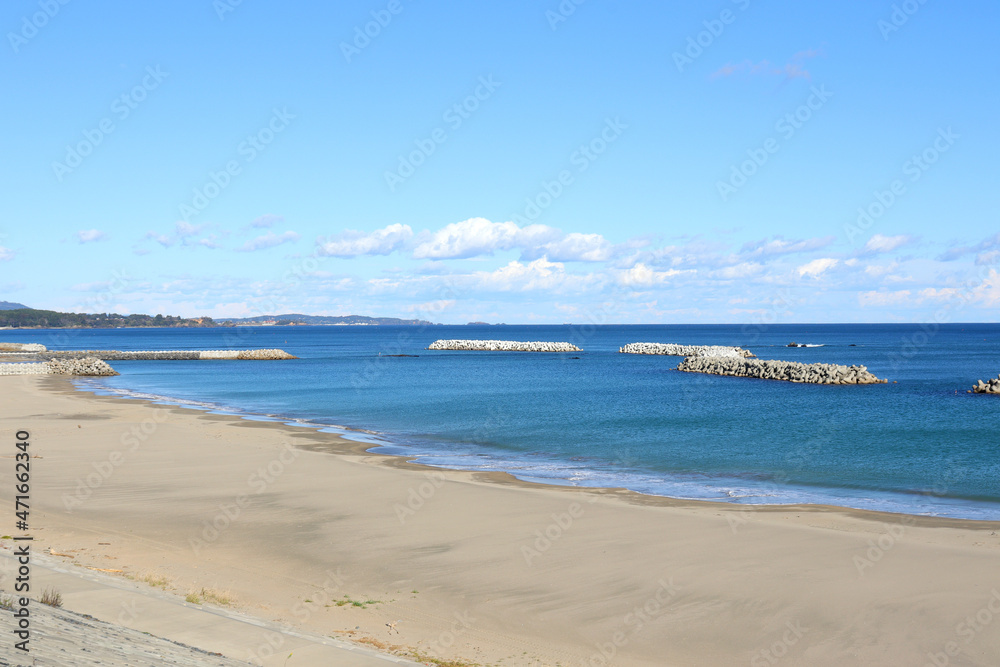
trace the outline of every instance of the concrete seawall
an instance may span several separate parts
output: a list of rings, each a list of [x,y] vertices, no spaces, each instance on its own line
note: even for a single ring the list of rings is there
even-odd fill
[[[752,352],[738,347],[695,345],[686,345],[667,343],[640,343],[628,343],[619,349],[619,353],[654,355],[683,356],[705,356],[751,358],[755,356]]]
[[[578,347],[567,342],[529,342],[494,340],[438,340],[429,345],[427,350],[496,351],[541,352],[577,352],[582,350]]]
[[[742,359],[727,357],[687,357],[678,367],[679,371],[786,381],[798,383],[828,384],[835,385],[884,384],[887,380],[878,378],[864,367],[859,365],[849,366],[817,363],[809,364],[776,360]]]

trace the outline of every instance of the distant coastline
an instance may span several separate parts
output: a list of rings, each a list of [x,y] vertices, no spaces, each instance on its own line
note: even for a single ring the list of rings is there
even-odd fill
[[[0,309],[0,329],[107,329],[130,328],[197,328],[288,325],[349,326],[407,325],[412,326],[433,326],[432,322],[416,319],[411,320],[386,317],[374,317],[357,315],[339,316],[317,316],[298,314],[264,315],[248,318],[226,318],[218,320],[208,316],[192,318],[158,314],[154,316],[143,314],[122,315],[115,313],[71,313],[29,308]]]

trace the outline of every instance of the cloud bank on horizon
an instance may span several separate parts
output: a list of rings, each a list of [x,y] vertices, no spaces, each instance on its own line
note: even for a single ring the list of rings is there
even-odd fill
[[[856,7],[781,8],[744,0],[710,11],[679,2],[584,3],[565,15],[557,2],[457,7],[425,6],[403,0],[389,22],[378,20],[383,4],[311,7],[308,22],[286,7],[250,5],[123,8],[113,15],[72,4],[35,26],[37,6],[8,3],[0,11],[9,47],[0,64],[11,98],[27,101],[0,111],[17,134],[9,140],[0,175],[7,187],[0,211],[0,299],[58,310],[135,312],[232,317],[284,312],[420,317],[440,322],[765,322],[996,321],[1000,306],[1000,229],[994,198],[1000,105],[988,50],[1000,8],[983,0],[953,6],[914,3],[908,12],[889,2]],[[170,37],[181,31],[191,37],[183,49]]]

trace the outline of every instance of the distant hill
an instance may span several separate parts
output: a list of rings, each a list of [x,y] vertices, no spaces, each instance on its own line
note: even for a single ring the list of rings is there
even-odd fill
[[[115,313],[82,314],[25,308],[0,310],[0,327],[33,328],[106,328],[129,327],[208,327],[215,326],[214,321],[208,317],[189,319],[172,316],[136,314],[122,315]]]
[[[358,315],[342,316],[317,316],[301,314],[279,314],[277,315],[266,315],[247,318],[227,318],[216,323],[220,325],[252,325],[275,324],[282,325],[295,324],[318,325],[434,325],[432,322],[416,319],[411,320],[395,318],[362,316]]]
[[[427,326],[435,323],[417,319],[411,320],[353,315],[332,317],[297,314],[267,315],[248,318],[233,318],[217,321],[210,317],[186,318],[175,316],[135,314],[125,315],[114,313],[80,314],[27,308],[20,304],[1,302],[5,306],[0,309],[0,327],[15,328],[106,328],[129,327],[206,327],[248,325],[252,326],[301,324],[316,325],[410,325]]]

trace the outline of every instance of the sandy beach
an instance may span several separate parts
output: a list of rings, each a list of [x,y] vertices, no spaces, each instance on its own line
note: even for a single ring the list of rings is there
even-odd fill
[[[294,650],[294,634],[331,641],[329,651],[350,645],[428,664],[528,665],[1000,665],[1000,523],[903,516],[816,506],[763,507],[669,500],[622,491],[550,487],[519,482],[508,475],[436,470],[365,452],[365,446],[330,433],[77,391],[65,378],[0,377],[3,470],[0,500],[9,511],[5,536],[13,532],[15,432],[31,433],[31,519],[35,550],[67,571],[58,574],[67,610],[234,659],[267,665],[336,664],[318,648]],[[260,622],[253,631],[197,631],[202,619],[220,610]],[[114,583],[159,602],[125,618],[107,598]],[[11,640],[5,633],[0,655],[16,662]],[[102,578],[74,586],[72,574]],[[355,656],[365,664],[379,659],[366,652]],[[1,588],[11,591],[9,564]]]

